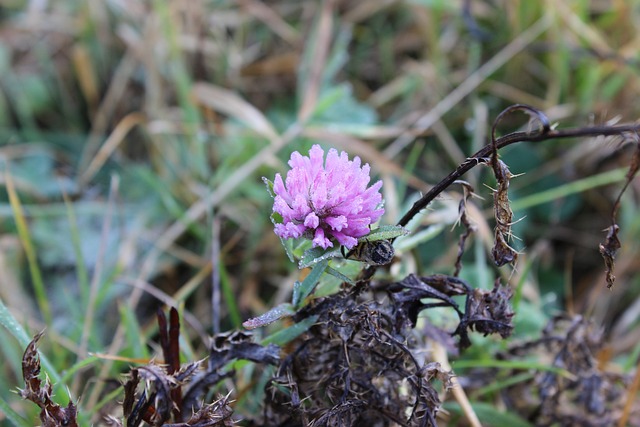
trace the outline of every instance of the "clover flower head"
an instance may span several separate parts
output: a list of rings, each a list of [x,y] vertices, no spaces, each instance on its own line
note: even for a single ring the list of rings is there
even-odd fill
[[[325,162],[323,149],[317,144],[310,149],[308,158],[297,152],[293,152],[288,163],[291,168],[287,173],[284,183],[280,174],[276,174],[274,185],[275,200],[273,210],[282,216],[283,222],[275,225],[275,233],[283,239],[304,237],[312,240],[313,247],[333,247],[332,238],[340,244],[350,249],[356,245],[359,237],[366,235],[370,232],[369,226],[380,218],[384,212],[381,205],[382,197],[379,191],[383,181],[378,181],[368,188],[370,168],[368,164],[361,165],[359,156],[350,161],[346,152],[339,153],[334,149],[329,150]]]

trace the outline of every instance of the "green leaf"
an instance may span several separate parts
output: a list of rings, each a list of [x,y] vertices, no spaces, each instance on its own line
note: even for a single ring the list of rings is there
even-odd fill
[[[408,230],[401,226],[393,225],[383,225],[378,228],[373,230],[368,234],[358,239],[359,242],[368,241],[372,241],[387,240],[402,236],[409,234],[409,230]]]
[[[74,376],[79,371],[98,362],[100,358],[96,356],[90,356],[83,359],[76,363],[70,368],[65,371],[59,382],[53,385],[54,394],[57,394],[61,388],[66,387],[69,382]]]
[[[347,276],[343,274],[339,271],[331,267],[327,267],[326,272],[331,275],[341,280],[342,281],[353,285],[355,282]]]
[[[242,326],[248,329],[254,329],[260,327],[265,326],[278,320],[284,317],[289,317],[296,313],[292,305],[288,303],[284,303],[275,307],[263,314],[257,317],[248,320],[242,323]]]
[[[150,356],[145,343],[144,337],[137,319],[135,315],[135,310],[131,309],[128,305],[123,304],[119,305],[120,319],[121,324],[124,325],[126,340],[131,350],[131,357],[144,359]]]
[[[0,397],[0,408],[1,412],[5,415],[8,420],[12,422],[14,426],[21,427],[29,427],[33,424],[20,416],[4,399]]]
[[[515,369],[529,370],[548,371],[570,378],[572,374],[566,370],[558,367],[529,360],[515,360],[511,361],[507,360],[500,360],[488,359],[486,360],[462,360],[453,362],[452,366],[454,370],[469,368],[492,368]]]
[[[31,339],[25,330],[17,321],[13,315],[9,311],[2,301],[0,299],[0,324],[4,326],[18,341],[23,348],[27,347],[31,341]],[[60,381],[60,376],[54,367],[44,355],[40,355],[41,362],[44,369],[51,379],[54,384]]]
[[[262,177],[262,179],[266,186],[269,194],[272,198],[275,198],[274,185],[274,184],[272,181],[265,177]]]
[[[375,110],[369,106],[360,102],[354,97],[351,85],[347,84],[339,84],[327,89],[318,100],[312,121],[314,125],[322,125],[329,129],[334,130],[335,125],[337,130],[342,125],[346,124],[353,125],[370,125],[377,122],[377,118]]]
[[[493,405],[485,403],[475,403],[471,406],[483,425],[490,425],[494,427],[532,427],[534,426],[517,415],[509,412],[502,412]],[[460,416],[463,416],[463,411],[459,404],[455,402],[446,402],[442,405],[444,409]]]
[[[301,303],[310,295],[315,288],[321,276],[328,267],[328,259],[324,259],[314,265],[311,271],[297,288],[294,286],[293,306],[299,308]]]
[[[319,247],[315,247],[305,251],[301,259],[298,264],[299,268],[303,268],[312,266],[321,262],[328,259],[340,256],[341,253],[339,248],[331,249],[326,250]]]
[[[319,316],[315,315],[310,317],[283,330],[281,330],[263,339],[261,343],[262,345],[275,344],[282,347],[309,329],[315,323]]]

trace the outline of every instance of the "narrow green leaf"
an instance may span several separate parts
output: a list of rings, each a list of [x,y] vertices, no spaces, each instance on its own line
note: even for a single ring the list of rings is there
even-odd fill
[[[9,311],[0,298],[0,324],[4,326],[8,331],[12,335],[16,338],[21,346],[26,349],[32,339]],[[60,376],[57,371],[44,355],[40,354],[41,363],[45,371],[54,384],[60,381]]]
[[[503,412],[501,411],[493,405],[485,403],[473,403],[471,406],[483,425],[490,425],[494,427],[532,427],[534,426],[517,415],[509,412]],[[461,406],[456,402],[444,402],[443,408],[455,414],[462,416],[463,412]]]
[[[66,386],[75,374],[79,371],[94,364],[101,359],[96,356],[90,356],[84,359],[83,359],[76,363],[70,368],[64,372],[59,382],[56,382],[53,386],[53,391],[56,395],[60,389]]]
[[[534,194],[514,200],[510,205],[514,211],[528,208],[546,203],[574,194],[579,193],[602,186],[618,182],[624,181],[628,167],[614,169],[609,171],[594,175],[562,185]]]
[[[46,325],[52,325],[52,316],[41,271],[37,262],[37,258],[36,253],[21,203],[15,188],[11,174],[7,172],[5,176],[6,187],[10,202],[13,212],[19,237],[25,251],[38,306],[44,318]]]
[[[297,300],[293,300],[293,305],[298,308],[304,301],[314,290],[321,276],[328,267],[328,259],[323,259],[315,265],[309,274],[305,278],[300,285],[297,293],[296,294]]]
[[[343,274],[339,271],[331,267],[327,267],[326,272],[342,281],[353,285],[355,282],[347,276]]]
[[[0,410],[13,425],[17,427],[29,427],[33,425],[33,423],[29,422],[23,418],[14,410],[12,408],[1,396],[0,398]]]
[[[409,234],[409,230],[408,230],[403,227],[395,225],[383,225],[378,228],[373,230],[368,234],[358,239],[359,242],[366,241],[370,241],[387,240]]]
[[[490,383],[490,384],[475,391],[472,395],[474,398],[498,391],[508,387],[512,386],[521,382],[528,381],[534,378],[535,374],[530,372],[524,372],[519,374],[507,377],[506,379]]]
[[[117,397],[121,394],[123,394],[123,387],[116,387],[113,391],[109,393],[93,407],[85,409],[87,414],[88,415],[92,415],[96,413],[102,409],[106,405],[115,403]]]
[[[220,272],[221,286],[222,292],[226,307],[229,313],[232,323],[235,328],[239,328],[241,326],[242,320],[236,301],[234,292],[232,288],[232,284],[230,280],[224,263],[219,263]]]
[[[299,268],[305,268],[319,263],[335,257],[341,256],[340,248],[325,250],[319,247],[315,247],[305,251],[301,259],[298,264]]]
[[[119,307],[121,323],[123,326],[124,324],[126,340],[131,350],[131,357],[144,359],[150,357],[149,352],[145,343],[146,341],[142,332],[134,311],[128,304],[120,304]]]
[[[260,327],[265,326],[278,320],[284,317],[289,317],[296,313],[291,304],[287,303],[283,303],[271,309],[265,313],[257,317],[247,320],[241,325],[247,329],[254,329]]]
[[[279,331],[263,339],[261,343],[262,345],[275,344],[282,347],[309,329],[316,321],[319,316],[315,315],[308,318],[285,329]]]
[[[86,263],[82,251],[82,247],[78,223],[73,204],[67,195],[63,193],[64,204],[67,210],[67,214],[70,230],[70,235],[75,257],[76,273],[79,287],[81,292],[83,303],[86,306],[89,300],[90,287],[89,275],[86,267]]]
[[[549,365],[539,363],[534,361],[520,360],[515,361],[499,360],[489,359],[491,360],[465,360],[455,361],[452,365],[454,370],[472,368],[494,368],[513,369],[532,370],[553,372],[566,377],[572,377],[571,373],[564,369]]]
[[[292,303],[294,306],[298,306],[297,305],[300,300],[300,294],[301,282],[297,281],[295,281],[293,286],[292,297]]]
[[[267,190],[269,194],[272,198],[275,198],[274,185],[274,184],[272,181],[265,177],[262,177],[262,179],[267,188]]]

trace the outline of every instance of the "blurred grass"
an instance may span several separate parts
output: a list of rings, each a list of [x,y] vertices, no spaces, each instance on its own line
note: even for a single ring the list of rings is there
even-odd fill
[[[464,3],[423,0],[392,2],[382,0],[305,2],[261,1],[88,2],[55,0],[44,3],[10,1],[0,12],[0,184],[8,190],[0,196],[0,299],[29,335],[47,327],[41,350],[50,359],[49,376],[67,378],[87,420],[96,414],[110,389],[104,378],[117,378],[127,362],[92,359],[91,353],[108,353],[115,357],[147,358],[156,355],[154,314],[162,294],[184,305],[185,335],[192,339],[184,348],[201,355],[212,316],[208,273],[214,265],[221,273],[223,331],[286,300],[298,276],[272,231],[270,199],[259,177],[284,171],[291,150],[306,150],[317,141],[361,156],[385,182],[386,223],[395,223],[427,183],[435,183],[486,140],[490,120],[509,103],[528,102],[565,126],[637,120],[640,114],[638,65],[640,2],[528,1],[471,2],[467,14]],[[514,173],[527,173],[511,182],[516,218],[526,216],[516,228],[524,254],[517,270],[499,272],[518,286],[518,302],[530,325],[544,324],[553,306],[591,314],[614,332],[612,349],[627,367],[636,364],[629,357],[638,340],[638,261],[637,182],[624,200],[620,221],[623,246],[616,272],[619,283],[614,292],[601,295],[603,267],[597,249],[616,191],[617,168],[627,166],[629,154],[617,141],[596,140],[538,144],[528,148],[515,147],[503,155]],[[451,272],[459,232],[446,226],[456,219],[456,188],[419,219],[403,253],[403,272]],[[466,177],[486,200],[476,200],[479,232],[466,257],[463,272],[487,288],[494,272],[483,249],[492,241],[487,214],[491,193],[483,188],[486,170]],[[20,384],[19,358],[25,345],[23,336],[16,342],[2,330],[6,362],[0,370],[0,400],[5,412],[35,421],[38,411],[10,391]],[[211,259],[211,224],[214,216],[222,221],[220,265]],[[486,341],[465,356],[471,362],[497,343]],[[566,263],[571,261],[571,283],[564,283]],[[109,197],[114,176],[120,183]],[[266,342],[283,339],[273,335],[262,337]],[[516,337],[535,333],[516,329]]]

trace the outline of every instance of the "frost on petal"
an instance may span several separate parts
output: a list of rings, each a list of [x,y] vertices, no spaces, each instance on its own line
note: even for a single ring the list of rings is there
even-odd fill
[[[348,226],[341,231],[348,235],[355,237],[361,237],[369,234],[370,230],[369,226],[371,222],[370,218],[365,216],[361,218],[350,218],[348,222]]]
[[[300,168],[304,168],[304,161],[305,157],[301,154],[296,151],[294,151],[289,159],[289,165],[291,169]]]
[[[361,163],[361,159],[357,156],[353,159],[351,166],[352,170],[359,172],[360,167]],[[362,173],[366,174],[368,177],[369,173],[369,165],[367,164],[366,163],[362,169]]]
[[[285,224],[276,224],[274,230],[276,234],[283,239],[296,238],[300,237],[305,230],[305,228],[303,225],[292,223],[294,222],[289,222]]]
[[[289,162],[290,169],[284,178],[277,173],[274,184],[275,197],[273,210],[282,216],[284,223],[276,225],[276,233],[283,238],[304,237],[312,239],[314,247],[330,248],[337,242],[351,248],[357,244],[357,238],[369,233],[371,224],[379,220],[384,212],[380,190],[383,181],[379,181],[368,187],[370,180],[370,166],[356,156],[351,162],[346,152],[329,149],[324,159],[325,151],[318,145],[313,145],[307,157],[297,152],[292,153]]]
[[[274,194],[283,197],[286,201],[290,201],[291,197],[286,188],[281,176],[278,172],[275,177],[273,189]]]
[[[339,166],[340,161],[337,150],[333,148],[331,148],[328,152],[326,161],[326,165],[325,169],[329,172],[336,170]]]
[[[380,199],[381,197],[379,190],[382,186],[382,181],[380,180],[364,191],[364,195],[367,196],[378,196]]]
[[[312,146],[309,152],[310,160],[310,169],[309,171],[312,177],[314,177],[323,169],[324,157],[324,150],[317,144]]]
[[[312,187],[310,191],[311,204],[316,211],[322,211],[327,204],[327,179],[326,172],[323,171],[317,175],[315,179]]]
[[[311,210],[308,204],[308,200],[305,196],[301,194],[297,194],[293,203],[292,207],[296,214],[298,219],[304,218]]]
[[[312,243],[313,243],[313,247],[317,247],[319,246],[323,248],[323,249],[327,249],[329,247],[333,247],[333,245],[331,241],[327,238],[325,236],[324,232],[321,228],[317,228],[315,232],[314,237]]]
[[[285,201],[281,196],[276,196],[274,202],[273,211],[278,213],[282,216],[285,221],[289,221],[294,218],[295,212]]]
[[[347,219],[344,215],[341,215],[337,216],[330,216],[325,218],[325,221],[333,230],[340,231],[345,227],[347,226]]]
[[[383,215],[385,211],[384,208],[380,208],[371,212],[369,216],[370,216],[371,221],[370,224],[374,223],[379,220],[382,215]]]
[[[305,226],[312,229],[316,229],[319,225],[320,221],[319,217],[314,213],[316,212],[310,212],[305,218],[304,222],[304,226]]]
[[[351,249],[358,244],[358,240],[355,238],[339,232],[332,232],[333,235],[340,244],[344,246],[348,249]]]

